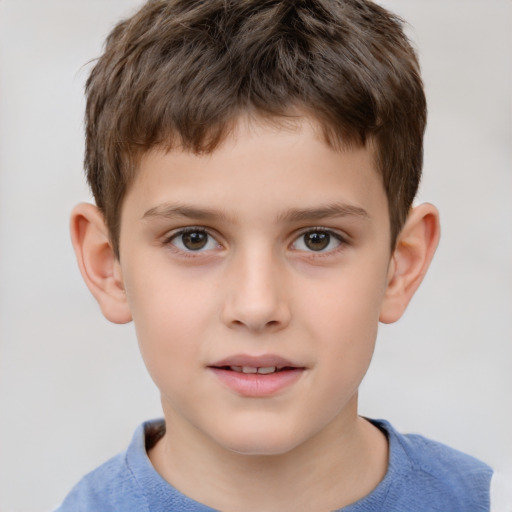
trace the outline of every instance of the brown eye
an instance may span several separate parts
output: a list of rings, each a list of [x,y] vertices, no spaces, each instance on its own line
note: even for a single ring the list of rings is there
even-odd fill
[[[188,250],[195,251],[202,249],[206,246],[208,239],[208,234],[204,232],[195,231],[197,232],[191,232],[182,234],[181,236],[183,244]]]
[[[311,229],[311,230],[303,233],[292,243],[292,249],[307,252],[328,253],[335,250],[346,242],[344,240],[340,235],[332,231],[324,229]]]
[[[330,233],[320,232],[312,232],[304,234],[304,243],[309,250],[316,251],[321,251],[327,248],[329,245],[331,238]]]
[[[218,248],[219,244],[208,232],[201,229],[187,229],[179,232],[172,236],[168,242],[180,250],[186,252],[197,252],[211,250]]]

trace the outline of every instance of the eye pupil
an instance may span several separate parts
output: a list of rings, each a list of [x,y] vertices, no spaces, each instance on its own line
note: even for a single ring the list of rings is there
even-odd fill
[[[329,245],[330,241],[330,237],[329,233],[315,232],[311,232],[304,235],[304,242],[307,247],[311,250],[315,251],[319,251],[325,249]]]
[[[184,246],[189,250],[199,250],[205,247],[207,243],[208,239],[208,234],[203,232],[197,231],[190,232],[182,234],[182,241]]]

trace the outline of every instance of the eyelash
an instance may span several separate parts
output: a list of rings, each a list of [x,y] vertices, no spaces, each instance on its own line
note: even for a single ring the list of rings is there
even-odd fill
[[[334,231],[321,227],[312,227],[303,230],[299,235],[294,238],[290,246],[294,250],[313,257],[327,257],[337,253],[348,245],[346,238]],[[223,247],[218,241],[216,237],[210,233],[207,228],[196,226],[190,226],[174,232],[163,240],[163,245],[169,246],[177,252],[186,257],[196,257],[206,252],[213,250],[213,247],[206,247],[214,241],[217,249]],[[188,234],[194,234],[206,235],[207,239],[203,247],[199,247],[195,250],[183,246],[183,238],[181,238],[181,243],[182,247],[177,246],[173,241]],[[300,244],[307,245],[303,237],[309,234],[319,234],[328,236],[326,247],[316,251],[310,248],[297,248],[296,246]],[[334,238],[337,244],[333,249],[325,250],[328,246],[332,244]]]
[[[213,249],[203,249],[202,247],[197,250],[190,249],[177,247],[173,242],[175,240],[188,234],[193,234],[193,233],[205,235],[208,237],[205,246],[213,240],[215,241],[217,247],[221,247],[221,245],[213,235],[206,228],[197,226],[191,226],[184,228],[180,229],[172,233],[163,240],[163,245],[170,246],[175,250],[183,255],[189,257],[193,257]]]
[[[326,257],[337,253],[348,245],[347,239],[335,231],[322,227],[312,227],[304,230],[295,237],[290,245],[295,251],[302,252],[309,256],[320,257]],[[216,237],[211,234],[209,230],[203,227],[195,226],[190,226],[179,230],[172,233],[163,240],[163,245],[172,247],[177,252],[186,257],[196,257],[206,252],[213,250],[212,248],[205,249],[201,247],[196,250],[178,247],[173,241],[188,234],[196,233],[208,236],[205,247],[214,240],[217,248],[223,247],[218,241]],[[305,236],[312,233],[325,235],[329,236],[328,245],[332,244],[332,238],[339,244],[332,249],[328,250],[321,249],[317,251],[304,249],[297,249],[293,247]]]
[[[328,245],[331,245],[333,238],[338,244],[337,246],[329,250],[325,250],[323,249],[316,251],[312,249],[308,250],[300,249],[294,249],[303,252],[309,256],[318,257],[327,257],[337,253],[345,248],[348,244],[347,239],[337,232],[323,227],[312,227],[304,230],[296,237],[294,239],[291,245],[293,246],[302,240],[304,243],[304,237],[309,234],[320,234],[329,236]]]

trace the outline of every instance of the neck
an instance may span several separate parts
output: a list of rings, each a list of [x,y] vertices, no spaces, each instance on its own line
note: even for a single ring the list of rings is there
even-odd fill
[[[180,429],[171,415],[166,414],[167,431],[165,435],[149,453],[152,463],[161,476],[184,494],[199,502],[223,511],[270,512],[284,510],[304,511],[337,509],[359,500],[373,490],[383,478],[387,470],[388,450],[387,441],[383,433],[367,421],[357,416],[357,398],[350,413],[336,418],[324,430],[288,452],[277,455],[245,455],[226,450],[209,439],[199,439],[195,436],[179,436]]]

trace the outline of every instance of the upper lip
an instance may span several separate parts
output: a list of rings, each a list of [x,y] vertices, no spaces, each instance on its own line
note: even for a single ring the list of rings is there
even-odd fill
[[[239,354],[235,355],[232,355],[208,365],[210,367],[229,367],[233,366],[240,367],[267,368],[271,367],[282,368],[304,368],[304,366],[291,361],[281,356],[273,354],[268,354],[256,356],[245,354]]]

